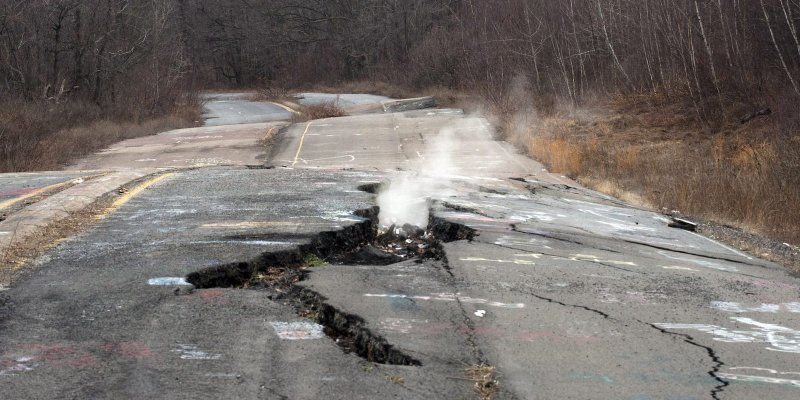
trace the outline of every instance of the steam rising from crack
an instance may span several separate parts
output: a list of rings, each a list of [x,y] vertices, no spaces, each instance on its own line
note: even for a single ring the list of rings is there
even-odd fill
[[[390,183],[377,195],[377,203],[380,208],[379,223],[384,230],[393,226],[402,227],[407,224],[423,229],[428,226],[430,202],[434,200],[456,195],[455,185],[458,181],[478,179],[490,169],[486,160],[479,159],[492,140],[492,134],[483,118],[465,118],[447,128],[441,129],[439,133],[426,140],[424,149],[421,153],[421,157],[413,162],[409,171],[398,172],[390,178]]]

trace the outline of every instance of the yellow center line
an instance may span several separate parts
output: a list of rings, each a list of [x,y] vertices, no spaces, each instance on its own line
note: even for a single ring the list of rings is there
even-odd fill
[[[123,194],[118,198],[107,208],[101,213],[95,218],[100,220],[112,212],[149,187],[175,174],[176,173],[166,173],[145,181]]]
[[[296,114],[300,114],[299,112],[283,104],[276,102],[270,102],[270,103],[279,107],[291,113]]]
[[[294,166],[298,161],[300,153],[301,153],[302,147],[304,143],[304,139],[313,121],[309,121],[307,124],[305,129],[301,137],[300,143],[297,150],[292,166]]]
[[[54,184],[41,188],[35,190],[31,192],[26,194],[0,203],[0,210],[7,208],[15,204],[25,200],[43,193],[59,189],[60,188],[72,184],[75,180],[70,180],[68,181]]]

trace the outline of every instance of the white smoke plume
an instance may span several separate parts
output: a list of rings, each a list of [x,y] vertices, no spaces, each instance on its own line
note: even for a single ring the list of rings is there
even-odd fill
[[[485,158],[481,158],[482,150],[491,145],[491,133],[483,118],[466,118],[442,130],[436,135],[429,138],[422,153],[422,157],[412,164],[410,170],[392,176],[389,184],[377,195],[377,202],[380,208],[379,220],[381,227],[385,229],[392,226],[401,227],[407,224],[422,228],[428,225],[430,200],[445,198],[453,194],[456,181],[475,179],[487,169]]]

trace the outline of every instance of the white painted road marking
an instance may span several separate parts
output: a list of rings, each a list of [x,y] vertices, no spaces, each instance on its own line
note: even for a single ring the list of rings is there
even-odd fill
[[[461,296],[459,294],[445,293],[435,294],[432,296],[427,296],[395,294],[364,294],[364,297],[397,298],[404,298],[416,300],[450,301],[458,301],[462,303],[479,304],[484,304],[495,307],[504,308],[510,308],[517,309],[524,308],[526,304],[520,303],[506,303],[491,301],[484,299]]]
[[[222,355],[217,353],[209,353],[198,349],[198,346],[190,344],[178,344],[178,349],[172,350],[172,352],[179,353],[181,359],[194,360],[215,360],[220,359]]]
[[[157,278],[152,278],[148,280],[148,285],[159,286],[192,286],[192,284],[187,282],[184,277],[159,277]]]
[[[324,337],[323,328],[321,325],[311,322],[269,322],[272,326],[279,338],[287,340],[302,340],[319,339]]]

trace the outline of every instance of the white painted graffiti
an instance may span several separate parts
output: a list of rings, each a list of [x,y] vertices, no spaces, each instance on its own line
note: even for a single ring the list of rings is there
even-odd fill
[[[152,278],[148,280],[148,285],[159,286],[192,286],[192,284],[187,282],[184,277],[159,277],[157,278]]]
[[[546,255],[539,253],[528,253],[524,254],[514,254],[516,258],[512,260],[494,259],[490,259],[478,257],[472,257],[460,258],[461,261],[474,262],[481,262],[504,263],[522,265],[537,265],[534,261],[523,259],[524,258],[528,258],[539,259]],[[574,254],[567,257],[547,255],[549,259],[557,260],[588,262],[610,264],[628,266],[637,266],[636,263],[629,261],[622,261],[618,260],[604,259],[594,255],[578,254]]]
[[[519,247],[523,249],[521,250],[526,250],[526,247],[533,246],[541,247],[547,249],[552,249],[547,245],[551,242],[549,240],[540,238],[527,238],[523,239],[519,237],[504,235],[495,240],[494,244],[502,246],[506,246]]]
[[[767,383],[780,384],[784,384],[789,385],[800,388],[800,380],[796,380],[781,378],[759,376],[747,375],[742,375],[726,373],[717,373],[716,376],[723,379],[738,381],[749,382]]]
[[[460,261],[477,262],[482,262],[505,263],[511,263],[521,265],[535,265],[535,261],[518,259],[511,260],[493,259],[489,259],[477,257],[468,257],[466,258],[461,258]]]
[[[405,319],[401,318],[387,318],[380,322],[380,330],[385,331],[402,333],[406,334],[411,332],[415,325],[427,324],[430,321],[426,320]]]
[[[195,360],[215,360],[220,359],[222,355],[217,353],[211,353],[203,351],[198,349],[198,346],[190,344],[178,344],[178,348],[170,351],[180,354],[180,359]]]
[[[749,370],[760,371],[772,374],[781,375],[796,375],[800,376],[800,372],[781,372],[773,369],[756,367],[730,367],[729,370]]]
[[[31,357],[18,357],[6,368],[0,370],[0,376],[9,375],[17,375],[18,373],[30,371],[34,369],[31,363],[34,359]]]
[[[663,329],[690,329],[714,335],[714,340],[731,343],[769,343],[768,350],[783,352],[800,353],[800,331],[773,324],[762,323],[749,318],[739,317],[732,317],[731,319],[740,323],[753,326],[752,330],[730,330],[726,328],[714,325],[698,324],[660,323],[655,325]]]
[[[762,383],[783,384],[800,388],[800,379],[789,379],[782,377],[768,376],[764,376],[765,374],[786,376],[787,375],[796,375],[800,376],[800,372],[781,372],[773,369],[754,367],[730,367],[729,371],[740,370],[748,370],[756,372],[751,372],[746,375],[726,372],[722,373],[717,373],[718,377],[725,379],[746,382],[755,382]],[[758,375],[752,375],[755,373],[762,373]]]
[[[484,299],[461,296],[460,293],[439,293],[429,296],[394,294],[364,294],[364,297],[374,297],[395,299],[400,298],[407,299],[431,301],[448,301],[475,304],[485,304],[492,307],[519,309],[526,306],[522,303],[506,303],[491,301]]]
[[[728,265],[723,265],[719,263],[714,262],[696,258],[690,257],[677,256],[667,251],[661,250],[657,252],[657,253],[669,259],[686,262],[692,263],[696,265],[704,267],[721,271],[734,272],[738,272],[738,268],[734,266]]]
[[[711,303],[711,307],[721,311],[737,313],[755,312],[764,313],[777,313],[783,311],[793,313],[800,313],[800,302],[796,302],[777,304],[763,304],[752,306],[745,306],[739,303],[731,302],[713,301]]]
[[[607,259],[603,259],[599,257],[594,255],[575,254],[567,259],[574,261],[580,261],[609,264],[618,265],[633,266],[637,266],[637,264],[633,262],[627,261],[623,261]]]
[[[323,326],[312,322],[269,322],[272,326],[279,338],[287,340],[300,340],[319,339],[324,336],[323,330]]]

